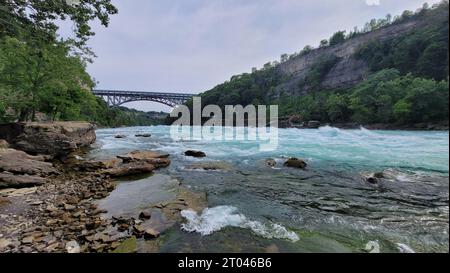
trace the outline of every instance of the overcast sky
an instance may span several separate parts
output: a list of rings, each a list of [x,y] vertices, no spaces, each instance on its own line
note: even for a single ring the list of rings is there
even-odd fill
[[[352,30],[354,26],[362,26],[372,18],[382,18],[388,13],[395,15],[406,9],[414,10],[422,6],[426,0],[224,0],[113,0],[120,13],[111,18],[111,24],[107,29],[94,24],[95,37],[90,40],[89,45],[99,57],[87,69],[99,83],[97,88],[108,89],[197,93],[207,90],[237,74],[250,71],[252,67],[261,67],[264,63],[278,59],[280,54],[298,52],[307,44],[317,46],[321,39],[330,37],[336,30]],[[142,110],[168,110],[168,108],[154,103],[140,102],[126,105]],[[429,0],[429,5],[440,1]]]

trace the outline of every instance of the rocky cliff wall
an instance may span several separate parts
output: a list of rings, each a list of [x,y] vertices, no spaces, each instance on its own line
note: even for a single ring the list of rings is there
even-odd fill
[[[423,22],[419,20],[412,20],[406,22],[388,26],[372,32],[360,35],[337,45],[316,49],[305,55],[295,57],[279,65],[277,68],[281,73],[290,79],[276,88],[273,97],[277,99],[282,93],[290,96],[306,94],[309,90],[309,86],[301,86],[301,83],[305,78],[314,63],[324,56],[335,56],[340,59],[330,70],[323,80],[321,86],[325,89],[332,89],[352,86],[360,82],[366,78],[370,71],[368,66],[364,61],[358,60],[354,57],[355,52],[363,45],[375,40],[382,41],[388,40],[402,35],[420,26]]]

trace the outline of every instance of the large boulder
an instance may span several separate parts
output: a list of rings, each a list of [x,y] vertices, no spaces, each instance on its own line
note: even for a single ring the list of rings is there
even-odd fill
[[[284,164],[284,166],[294,168],[305,169],[307,167],[307,163],[304,160],[296,158],[289,158]]]
[[[189,150],[184,153],[185,156],[195,157],[199,158],[206,157],[206,154],[203,152],[201,151]]]
[[[57,173],[57,170],[53,167],[52,163],[45,162],[45,156],[32,156],[24,152],[13,149],[0,149],[0,172],[7,172],[15,174],[23,174],[45,176]]]
[[[31,122],[25,123],[13,123],[0,126],[0,138],[6,139],[14,148],[33,154],[46,154],[54,156],[64,156],[80,148],[88,146],[96,141],[95,129],[92,124],[85,122],[51,122],[47,123]]]

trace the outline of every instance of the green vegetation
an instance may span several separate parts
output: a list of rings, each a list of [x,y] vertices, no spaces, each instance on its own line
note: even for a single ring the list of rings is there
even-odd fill
[[[430,79],[418,78],[409,73],[403,77],[397,69],[386,69],[375,73],[365,81],[348,90],[336,90],[317,93],[315,99],[312,94],[294,98],[282,98],[279,103],[286,106],[282,108],[282,114],[298,113],[307,120],[313,119],[328,122],[389,123],[404,124],[438,122],[447,121],[449,112],[448,104],[449,94],[449,86],[447,81],[437,81]]]
[[[429,17],[425,26],[415,29],[409,34],[382,42],[374,41],[360,48],[355,57],[367,61],[372,71],[377,71],[388,68],[397,68],[402,74],[411,73],[415,76],[429,78],[437,80],[444,80],[448,78],[448,46],[449,31],[448,10],[441,8],[430,10],[423,10],[414,16],[425,17]],[[444,4],[448,7],[448,3]]]
[[[389,15],[382,19],[373,19],[360,30],[356,28],[346,36],[344,31],[338,31],[329,39],[320,41],[320,48],[336,45],[359,35],[385,27],[414,20],[420,20],[420,26],[409,32],[383,42],[371,41],[357,50],[353,58],[367,63],[371,71],[370,76],[362,82],[350,88],[329,90],[323,88],[321,84],[325,77],[340,59],[332,54],[322,56],[310,65],[306,73],[292,87],[292,79],[280,70],[277,62],[269,62],[260,70],[253,68],[251,74],[247,73],[233,77],[228,81],[202,94],[203,104],[217,104],[223,108],[226,105],[279,104],[280,116],[300,115],[304,121],[315,120],[336,123],[352,122],[365,123],[385,123],[403,125],[410,125],[416,123],[448,123],[448,95],[449,91],[448,76],[449,71],[448,42],[448,1],[444,1],[432,7],[425,5],[416,12],[405,11],[402,15],[393,18]],[[281,63],[286,62],[295,57],[307,54],[314,50],[311,46],[307,46],[299,53],[281,55]],[[292,90],[303,90],[294,97]]]
[[[2,2],[0,9],[0,122],[39,120],[83,120],[93,122],[103,126],[142,125],[154,124],[160,119],[147,119],[149,114],[123,108],[108,108],[105,102],[93,95],[90,91],[94,86],[94,81],[86,71],[86,66],[94,55],[86,45],[88,38],[93,35],[88,24],[94,19],[98,19],[102,25],[108,26],[109,16],[117,12],[116,8],[107,0],[82,0],[77,4],[70,4],[70,1],[44,1],[36,0],[26,1],[12,0]],[[56,20],[70,19],[73,23],[75,38],[63,40],[56,35],[57,28]]]

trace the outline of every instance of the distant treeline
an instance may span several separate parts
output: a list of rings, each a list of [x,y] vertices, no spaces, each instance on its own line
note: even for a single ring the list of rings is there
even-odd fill
[[[232,77],[231,80],[217,86],[201,95],[203,105],[216,104],[222,107],[226,105],[271,104],[279,104],[280,116],[299,115],[305,120],[315,120],[326,122],[390,123],[402,125],[417,123],[435,123],[448,122],[448,101],[449,87],[448,83],[449,67],[448,47],[449,31],[449,1],[443,1],[439,4],[431,7],[425,5],[415,12],[406,11],[401,15],[393,18],[389,15],[384,19],[372,20],[361,30],[356,29],[346,36],[344,31],[338,31],[328,40],[324,40],[320,43],[321,47],[333,46],[359,35],[391,25],[402,23],[408,20],[423,20],[425,23],[411,31],[400,36],[383,42],[372,41],[358,49],[354,57],[367,63],[371,71],[371,75],[361,83],[351,88],[330,90],[322,88],[320,83],[338,60],[335,56],[324,56],[311,65],[302,84],[310,87],[308,94],[295,97],[282,95],[279,99],[273,99],[273,92],[277,86],[288,81],[289,77],[281,73],[277,66],[291,58],[309,53],[313,48],[309,45],[299,53],[291,55],[283,54],[280,61],[268,63],[261,69],[252,68],[252,72]],[[191,101],[186,104],[191,107]]]

